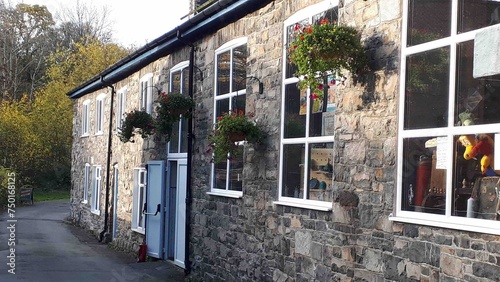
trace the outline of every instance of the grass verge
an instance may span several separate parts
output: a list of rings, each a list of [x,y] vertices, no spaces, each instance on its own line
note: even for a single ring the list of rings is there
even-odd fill
[[[35,204],[37,202],[55,200],[66,199],[70,199],[70,191],[58,190],[35,190],[33,196],[34,196],[34,200]]]

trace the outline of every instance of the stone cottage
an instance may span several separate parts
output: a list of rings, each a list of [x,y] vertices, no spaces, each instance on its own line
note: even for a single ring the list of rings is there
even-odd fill
[[[75,101],[71,207],[73,219],[86,229],[93,230],[98,238],[125,250],[135,252],[143,241],[147,242],[149,256],[172,261],[187,272],[193,281],[500,281],[500,228],[499,153],[495,153],[500,127],[500,51],[500,2],[488,0],[261,0],[222,0],[205,2],[202,9],[196,8],[188,20],[67,94]],[[327,76],[322,94],[317,97],[297,87],[299,80],[287,52],[296,23],[316,24],[325,19],[355,27],[360,33],[369,61],[367,71],[357,76],[347,73],[345,77]],[[183,119],[176,125],[169,143],[160,135],[143,138],[134,135],[134,142],[122,143],[116,134],[126,113],[139,108],[155,114],[155,101],[162,92],[177,92],[192,96],[196,104],[192,119]],[[263,144],[235,143],[243,154],[214,164],[207,150],[212,126],[223,113],[236,110],[254,114],[255,121],[265,133]]]

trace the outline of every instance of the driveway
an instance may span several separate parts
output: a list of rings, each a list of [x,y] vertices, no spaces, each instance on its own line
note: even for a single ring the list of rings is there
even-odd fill
[[[98,243],[96,238],[91,236],[83,230],[64,222],[69,215],[69,200],[36,203],[31,206],[24,206],[15,208],[15,218],[9,218],[9,213],[3,213],[0,217],[0,268],[0,281],[35,281],[40,282],[65,281],[107,281],[114,282],[137,281],[184,281],[183,271],[170,263],[163,261],[136,263],[134,258],[111,249],[105,245]],[[13,245],[14,240],[9,238],[15,238],[15,245]]]

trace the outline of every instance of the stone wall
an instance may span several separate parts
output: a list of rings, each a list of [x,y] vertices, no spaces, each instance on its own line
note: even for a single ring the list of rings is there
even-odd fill
[[[107,154],[108,142],[110,104],[111,90],[108,88],[88,94],[76,100],[74,106],[75,115],[73,124],[72,175],[71,206],[71,217],[73,221],[84,228],[93,232],[97,237],[104,228],[104,215],[106,184]],[[145,139],[134,137],[134,142],[122,143],[117,136],[115,131],[117,95],[115,95],[114,108],[112,120],[113,126],[110,180],[108,233],[111,234],[113,223],[113,210],[117,208],[117,235],[112,242],[115,247],[126,252],[136,252],[139,245],[145,240],[144,235],[131,230],[131,224],[133,201],[133,169],[139,167],[144,167],[149,160],[160,160],[166,158],[166,143],[161,137],[155,136]],[[153,99],[156,99],[158,89],[167,91],[168,85],[168,69],[173,64],[170,57],[166,57],[147,66],[114,86],[116,91],[120,91],[123,87],[127,87],[126,107],[125,113],[139,108],[139,82],[141,77],[149,73],[153,72],[154,95]],[[87,204],[82,203],[85,167],[85,163],[102,166],[102,176],[100,202],[101,206],[101,215],[96,215],[90,212],[91,198]],[[107,93],[104,112],[105,116],[104,131],[102,135],[95,135],[95,98],[101,93]],[[81,117],[82,105],[85,100],[91,100],[90,113],[90,136],[81,138]],[[118,184],[119,192],[117,206],[113,208],[113,167],[116,163],[119,171]],[[186,52],[176,55],[186,61]],[[89,198],[92,193],[92,186],[90,183],[89,192]]]
[[[192,263],[191,281],[499,281],[500,266],[500,238],[495,236],[392,222],[388,218],[393,209],[396,171],[396,146],[400,56],[402,0],[369,1],[355,0],[340,1],[343,21],[361,28],[370,59],[370,72],[362,76],[356,81],[349,79],[345,86],[338,86],[335,127],[334,196],[333,211],[327,212],[273,205],[278,195],[279,140],[281,98],[283,21],[297,11],[319,1],[276,0],[265,7],[205,38],[197,43],[196,65],[202,69],[205,75],[204,83],[195,85],[195,96],[199,105],[196,110],[193,179],[193,199],[191,215],[190,259]],[[247,35],[249,52],[247,75],[260,78],[264,85],[264,94],[259,95],[250,81],[247,85],[247,111],[254,112],[268,135],[263,148],[246,147],[243,196],[240,200],[206,195],[210,188],[210,171],[209,156],[203,153],[208,144],[206,139],[212,118],[214,50],[224,42]]]

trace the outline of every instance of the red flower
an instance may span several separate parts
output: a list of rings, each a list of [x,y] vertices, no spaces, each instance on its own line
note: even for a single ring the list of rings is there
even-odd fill
[[[221,121],[222,120],[222,116],[218,116],[220,117],[217,117],[217,121]]]
[[[298,31],[300,28],[300,24],[298,23],[296,23],[294,27],[294,31]]]
[[[305,31],[306,32],[309,34],[312,33],[313,29],[312,31],[312,27],[307,27]]]
[[[311,93],[310,98],[315,99],[319,98],[317,97],[319,96],[315,93],[313,94],[312,95]]]
[[[324,18],[319,22],[320,25],[329,24],[329,23],[328,19]]]
[[[323,90],[323,84],[319,84],[318,87],[319,90]]]

